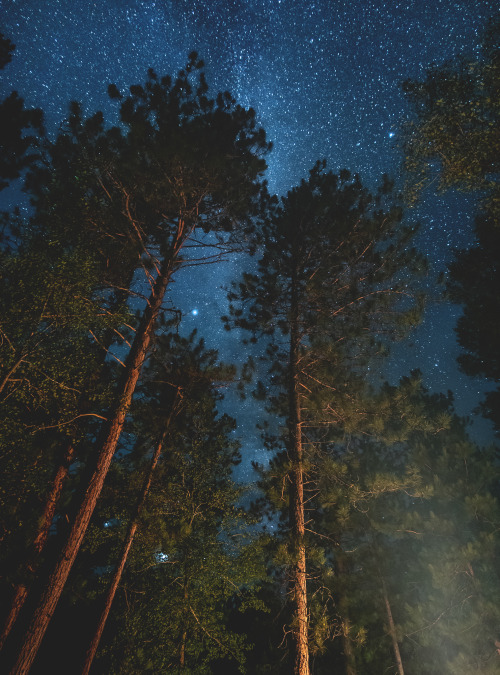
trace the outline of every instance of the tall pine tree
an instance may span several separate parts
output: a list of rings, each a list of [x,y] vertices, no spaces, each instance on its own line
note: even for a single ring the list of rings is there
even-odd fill
[[[109,411],[98,442],[96,467],[91,477],[61,556],[48,580],[39,605],[34,614],[13,673],[26,673],[31,666],[81,544],[116,448],[145,361],[150,350],[167,288],[174,274],[182,266],[181,252],[195,232],[221,232],[220,245],[225,244],[232,231],[243,229],[257,208],[261,191],[260,177],[266,165],[261,156],[268,148],[263,130],[256,127],[254,112],[237,106],[229,94],[220,94],[216,101],[208,99],[206,85],[197,56],[193,52],[187,65],[174,82],[168,76],[159,80],[151,70],[145,87],[135,86],[120,107],[123,130],[114,128],[105,133],[103,143],[94,147],[101,152],[85,157],[88,177],[93,181],[93,189],[82,202],[84,221],[98,232],[103,225],[113,221],[118,227],[116,237],[124,242],[125,251],[135,250],[135,265],[143,269],[150,293],[140,319],[116,390],[115,401]],[[88,123],[95,136],[101,137],[102,116],[96,115]],[[79,112],[76,108],[69,124],[79,129]],[[119,96],[115,86],[109,91],[113,98]],[[199,80],[192,84],[198,70]]]
[[[268,395],[269,408],[286,420],[286,429],[277,444],[285,446],[282,494],[288,505],[288,569],[292,617],[289,629],[294,673],[300,675],[309,674],[309,620],[307,587],[308,571],[307,503],[312,485],[311,458],[322,429],[327,435],[332,429],[341,436],[371,423],[360,398],[363,387],[363,363],[382,349],[375,335],[394,331],[417,320],[418,311],[408,287],[409,277],[418,265],[419,257],[408,245],[415,229],[402,225],[402,210],[396,206],[384,208],[383,203],[391,191],[391,185],[385,177],[376,197],[372,197],[357,178],[344,171],[338,176],[326,171],[324,162],[317,162],[308,180],[291,190],[271,216],[262,234],[262,253],[257,274],[245,274],[242,281],[230,295],[232,317],[237,325],[252,332],[251,341],[266,349],[270,376],[265,385],[279,387],[276,396]],[[266,389],[261,385],[261,394],[266,398]]]

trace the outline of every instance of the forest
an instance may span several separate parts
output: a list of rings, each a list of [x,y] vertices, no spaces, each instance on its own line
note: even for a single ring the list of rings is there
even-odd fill
[[[15,91],[0,103],[0,191],[22,184],[30,212],[16,208],[0,213],[0,671],[17,675],[28,673],[132,675],[136,673],[342,675],[491,675],[500,672],[500,469],[497,443],[484,448],[475,441],[468,421],[455,413],[452,394],[427,391],[420,371],[410,371],[395,384],[379,380],[394,341],[407,341],[424,313],[429,289],[427,260],[413,242],[418,230],[410,209],[429,184],[476,195],[475,245],[456,251],[441,289],[440,301],[460,304],[463,312],[456,326],[462,371],[492,383],[479,411],[500,433],[500,124],[500,19],[485,29],[481,52],[474,61],[461,54],[447,64],[429,65],[425,79],[401,84],[414,114],[404,125],[400,177],[381,173],[377,186],[365,185],[352,166],[334,174],[320,157],[302,181],[281,198],[270,193],[264,172],[272,146],[253,109],[243,107],[227,92],[212,93],[197,52],[189,53],[184,69],[170,76],[148,71],[145,81],[122,92],[112,83],[107,91],[117,119],[85,112],[81,104],[68,100],[68,116],[55,136],[46,133],[43,110],[28,108]],[[240,362],[225,364],[197,331],[189,331],[171,296],[173,284],[189,284],[198,265],[220,266],[226,258],[242,263],[228,290],[228,309],[220,324],[240,341]],[[234,469],[243,460],[237,420],[220,404],[228,396],[251,399],[261,414],[255,420],[270,460],[255,467],[255,484],[235,480]],[[8,68],[16,47],[1,35],[0,68]]]

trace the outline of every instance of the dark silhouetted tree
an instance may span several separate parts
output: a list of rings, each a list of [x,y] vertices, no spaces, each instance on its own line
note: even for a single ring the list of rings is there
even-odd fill
[[[499,324],[500,302],[497,290],[500,283],[500,185],[499,181],[500,159],[500,20],[498,16],[491,20],[484,34],[480,58],[473,59],[462,55],[447,63],[430,69],[422,82],[407,81],[404,88],[416,114],[416,119],[410,122],[406,130],[405,152],[410,188],[418,192],[432,174],[436,174],[441,189],[456,188],[474,193],[482,199],[475,225],[475,243],[470,249],[457,251],[450,267],[449,291],[452,300],[463,305],[463,314],[457,322],[456,330],[459,343],[463,350],[458,362],[466,374],[488,378],[498,387],[487,395],[483,403],[484,414],[494,422],[496,429],[500,431],[500,352],[500,331]]]

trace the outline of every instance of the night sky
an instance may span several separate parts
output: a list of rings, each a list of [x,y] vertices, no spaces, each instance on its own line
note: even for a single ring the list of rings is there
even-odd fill
[[[495,1],[483,0],[353,0],[205,0],[0,0],[1,32],[17,45],[13,60],[2,73],[1,98],[16,89],[29,106],[39,106],[45,111],[48,130],[55,131],[67,113],[67,102],[72,99],[81,101],[87,113],[110,110],[106,90],[111,81],[122,89],[145,80],[148,67],[160,74],[174,74],[183,66],[190,51],[196,50],[205,62],[210,91],[229,90],[243,106],[253,106],[274,147],[268,158],[270,190],[281,195],[305,177],[316,160],[324,157],[333,171],[346,167],[372,187],[383,172],[397,176],[402,157],[398,145],[399,128],[410,112],[399,86],[406,78],[422,78],[431,62],[440,63],[460,52],[477,53],[482,29],[498,7]],[[396,347],[388,376],[393,378],[419,366],[427,386],[436,391],[454,391],[459,414],[470,414],[485,384],[460,374],[454,364],[458,350],[452,329],[460,309],[443,303],[429,307],[422,325],[405,345]],[[209,346],[219,347],[221,359],[234,360],[242,351],[235,334],[225,334],[218,317],[225,312],[225,293],[220,286],[228,285],[243,262],[235,259],[216,267],[200,267],[188,285],[181,273],[174,284],[173,299],[185,313],[184,323],[187,329],[197,327]],[[433,274],[445,269],[454,248],[471,244],[474,200],[459,194],[436,195],[429,191],[409,216],[423,224],[418,244],[429,256]],[[259,440],[253,432],[255,409],[248,401],[239,408],[240,433],[244,433],[245,468],[253,458],[264,459]],[[488,425],[482,420],[475,428],[480,441],[489,440]]]

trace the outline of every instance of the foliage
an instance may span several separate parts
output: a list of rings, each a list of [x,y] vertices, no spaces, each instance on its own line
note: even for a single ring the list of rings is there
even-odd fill
[[[434,163],[438,164],[439,185],[442,189],[457,188],[474,192],[481,197],[482,203],[475,224],[475,243],[470,249],[455,251],[455,259],[450,266],[448,289],[452,301],[462,304],[463,312],[457,323],[456,330],[459,343],[463,350],[458,362],[463,371],[472,376],[484,376],[499,385],[499,331],[497,317],[500,310],[498,295],[500,250],[499,239],[500,195],[499,189],[500,125],[500,17],[491,20],[484,34],[481,57],[474,60],[461,56],[450,62],[430,69],[424,82],[406,82],[404,88],[416,113],[416,120],[410,123],[407,129],[405,153],[411,189],[418,191],[434,170]],[[496,429],[500,430],[499,407],[500,391],[498,387],[487,395],[482,405],[484,414],[494,422]]]
[[[142,396],[134,413],[134,431],[137,441],[134,451],[121,460],[127,466],[122,477],[121,499],[129,500],[128,493],[136,491],[142,465],[146,465],[159,431],[173,403],[172,389],[180,388],[175,417],[170,423],[161,463],[157,470],[127,570],[124,588],[128,602],[119,601],[113,621],[114,627],[113,653],[104,648],[104,672],[163,672],[180,665],[186,673],[211,673],[217,662],[243,666],[248,646],[244,635],[232,631],[228,621],[232,604],[238,602],[241,610],[262,605],[250,596],[241,601],[243,590],[252,588],[262,574],[259,549],[246,532],[244,513],[235,505],[242,491],[231,481],[231,470],[239,460],[238,444],[230,439],[234,426],[232,418],[216,413],[215,402],[220,397],[216,388],[230,373],[227,368],[216,364],[216,352],[204,350],[202,341],[186,340],[174,335],[164,335],[159,339],[154,361],[149,364],[142,390]],[[115,496],[108,518],[117,516]]]
[[[492,19],[484,35],[480,59],[461,56],[443,65],[431,67],[427,72],[425,82],[405,81],[403,88],[414,108],[416,119],[408,123],[405,132],[405,145],[406,169],[409,173],[410,189],[415,195],[433,175],[433,165],[437,162],[439,173],[437,177],[441,189],[455,188],[478,191],[487,195],[486,204],[488,211],[498,219],[499,199],[498,182],[500,147],[499,117],[500,111],[499,89],[500,85],[500,50],[498,41],[500,33],[500,18]]]
[[[308,179],[292,190],[272,212],[259,242],[262,252],[255,274],[246,273],[229,294],[231,316],[223,317],[228,328],[233,324],[252,333],[249,342],[258,345],[268,376],[257,388],[257,396],[264,399],[268,410],[282,422],[264,430],[265,440],[271,449],[281,451],[262,475],[261,484],[272,507],[282,513],[282,544],[277,547],[274,562],[282,578],[288,580],[292,608],[286,632],[292,635],[291,646],[299,654],[298,628],[304,621],[305,612],[298,604],[296,588],[305,584],[305,563],[309,580],[308,649],[313,657],[325,650],[325,640],[341,634],[340,622],[335,627],[325,619],[333,595],[326,585],[316,584],[326,563],[323,545],[315,542],[313,523],[318,506],[316,496],[323,469],[325,443],[342,442],[377,426],[381,411],[370,407],[365,371],[370,358],[381,356],[390,337],[402,334],[417,322],[422,300],[410,288],[410,275],[417,272],[423,261],[409,245],[415,229],[402,223],[402,212],[396,200],[391,204],[392,185],[385,176],[376,195],[372,197],[357,177],[344,170],[338,176],[325,170],[325,162],[317,162]]]
[[[22,171],[38,158],[38,153],[34,152],[36,144],[36,135],[27,134],[26,131],[31,131],[39,135],[43,130],[43,115],[41,109],[25,109],[23,99],[14,91],[7,98],[0,102],[0,191],[7,187],[11,181],[19,177]],[[0,33],[0,70],[6,67],[11,61],[15,46],[11,41]]]

